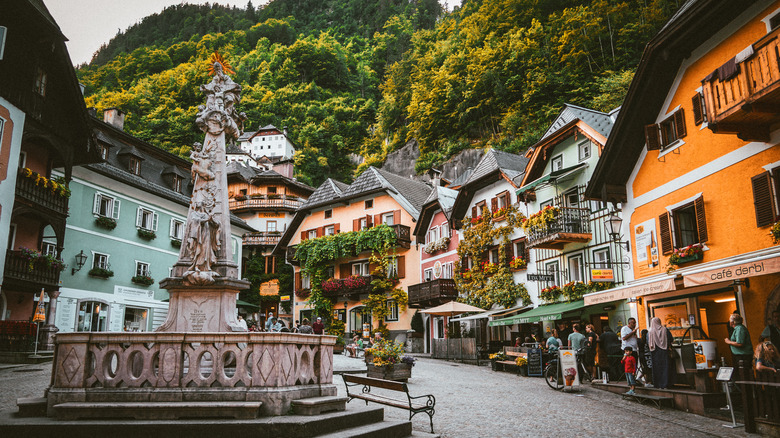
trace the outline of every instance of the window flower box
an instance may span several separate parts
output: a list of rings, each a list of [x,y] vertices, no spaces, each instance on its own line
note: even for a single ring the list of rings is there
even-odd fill
[[[779,244],[780,242],[780,221],[773,223],[769,233],[772,238],[773,244]]]
[[[238,195],[234,196],[234,200],[237,201],[245,201],[247,198],[247,196],[242,194],[240,195]]]
[[[444,237],[435,241],[428,243],[422,250],[428,254],[433,254],[439,251],[445,250],[449,247],[450,239],[449,237]]]
[[[156,238],[156,233],[153,231],[142,228],[138,228],[137,232],[138,236],[146,240],[152,240]]]
[[[145,286],[153,285],[154,281],[150,276],[142,275],[139,275],[132,277],[131,280],[133,283]]]
[[[116,228],[117,224],[116,220],[112,218],[104,216],[100,216],[95,219],[95,224],[100,227],[108,230],[112,230]]]
[[[180,248],[182,243],[182,240],[174,238],[171,238],[170,242],[172,246],[176,248]]]
[[[509,263],[510,270],[515,271],[517,271],[522,270],[527,268],[527,262],[521,257],[514,257]]]
[[[559,297],[562,293],[561,287],[553,285],[547,288],[542,289],[540,293],[539,292],[539,297],[547,303],[553,303],[557,301]]]
[[[107,269],[96,267],[97,268],[93,268],[88,271],[88,275],[94,277],[106,279],[110,277],[113,277],[114,273],[113,271]]]
[[[669,259],[669,263],[675,265],[679,265],[703,259],[703,248],[702,244],[698,243],[679,249],[675,249]]]

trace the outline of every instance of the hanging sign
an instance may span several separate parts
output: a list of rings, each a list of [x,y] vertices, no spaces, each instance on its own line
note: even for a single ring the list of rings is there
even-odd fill
[[[603,269],[591,269],[591,277],[594,282],[615,282],[614,275],[614,269]]]
[[[552,282],[556,281],[555,280],[555,275],[553,274],[527,274],[527,277],[528,281]]]

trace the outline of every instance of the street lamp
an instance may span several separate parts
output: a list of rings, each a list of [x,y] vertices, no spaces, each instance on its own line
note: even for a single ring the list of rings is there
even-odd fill
[[[629,241],[621,241],[622,237],[621,232],[622,218],[613,213],[613,214],[606,218],[605,222],[605,226],[606,230],[609,235],[611,240],[619,245],[625,245],[626,251],[629,251]]]
[[[80,270],[84,265],[87,259],[87,255],[84,254],[82,249],[81,251],[80,249],[80,253],[75,256],[76,262],[76,267],[72,268],[72,275],[75,275],[75,272],[80,271]]]

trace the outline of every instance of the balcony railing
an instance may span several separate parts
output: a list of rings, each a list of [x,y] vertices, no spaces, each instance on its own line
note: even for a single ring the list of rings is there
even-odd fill
[[[9,286],[12,284],[22,290],[36,292],[43,288],[51,291],[59,285],[60,271],[57,267],[48,266],[46,262],[39,260],[34,262],[31,270],[28,258],[24,258],[21,251],[8,250],[6,254],[3,286]]]
[[[438,305],[456,299],[458,295],[454,280],[450,279],[437,279],[431,281],[409,286],[408,289],[408,303],[410,307],[429,307]]]
[[[29,205],[63,217],[67,216],[68,198],[52,192],[49,188],[36,184],[34,179],[24,176],[20,170],[17,176],[16,190],[15,188],[16,197]]]
[[[703,80],[702,92],[704,96],[709,129],[717,133],[736,133],[741,139],[769,141],[769,127],[780,120],[780,112],[777,108],[780,103],[780,50],[779,43],[780,27],[752,44],[753,54],[744,60],[734,58]]]
[[[243,235],[243,246],[272,246],[276,245],[279,241],[281,236],[281,232],[259,232],[255,233],[248,233]]]
[[[353,297],[357,299],[357,296],[361,294],[367,294],[372,291],[372,287],[371,282],[374,278],[371,276],[361,276],[366,280],[366,285],[359,287],[348,287],[344,284],[340,289],[333,291],[327,291],[323,289],[323,295],[327,297],[344,297],[349,296]]]
[[[541,228],[533,228],[526,230],[528,238],[527,243],[527,248],[544,248],[561,250],[566,244],[576,242],[586,242],[590,241],[592,237],[589,218],[590,213],[589,209],[583,208],[559,207],[559,213],[556,220]]]
[[[261,195],[262,196],[255,195],[253,196],[248,196],[243,199],[239,199],[233,198],[229,200],[229,206],[230,210],[252,209],[259,209],[263,208],[268,209],[289,209],[293,210],[299,208],[303,202],[302,198],[284,195],[273,196]]]
[[[393,230],[397,239],[396,245],[407,249],[410,247],[411,239],[411,232],[410,227],[403,225],[397,224],[388,226]],[[288,261],[292,264],[297,266],[299,263],[295,258],[296,250],[295,246],[287,247],[286,257]]]

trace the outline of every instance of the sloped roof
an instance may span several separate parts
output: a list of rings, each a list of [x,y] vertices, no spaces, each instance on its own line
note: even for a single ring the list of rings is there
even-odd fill
[[[341,197],[344,190],[345,190],[350,186],[330,178],[328,178],[321,184],[300,208],[301,210],[314,207],[318,205],[334,201]]]
[[[524,173],[528,160],[526,157],[494,149],[490,149],[485,154],[464,185],[470,184],[488,175],[497,170],[501,171],[505,176],[511,180]]]
[[[614,124],[612,116],[616,110],[606,113],[574,105],[567,103],[548,129],[538,142],[541,142],[560,129],[575,120],[580,120],[602,135],[607,138]]]
[[[434,213],[437,209],[441,209],[448,221],[451,219],[451,213],[459,191],[446,187],[435,185],[421,208],[420,215],[412,233],[421,241],[423,241]]]
[[[225,170],[227,176],[230,177],[236,176],[242,179],[247,182],[258,173],[254,168],[243,162],[231,161],[227,163]]]

